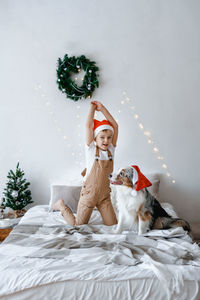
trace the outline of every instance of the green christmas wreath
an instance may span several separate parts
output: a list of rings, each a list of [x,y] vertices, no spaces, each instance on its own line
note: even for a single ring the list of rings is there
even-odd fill
[[[58,58],[57,77],[57,81],[58,87],[62,92],[66,94],[66,97],[76,101],[83,98],[91,97],[93,92],[94,92],[95,88],[99,86],[98,76],[97,72],[99,69],[94,61],[91,61],[83,55],[76,57],[74,56],[68,57],[67,53],[62,61],[61,58]],[[82,70],[86,72],[81,86],[78,86],[74,80],[72,80],[71,75],[74,73],[78,73]]]

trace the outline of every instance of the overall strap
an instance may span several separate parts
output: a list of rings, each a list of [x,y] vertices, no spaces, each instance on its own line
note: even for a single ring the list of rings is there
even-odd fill
[[[96,148],[95,160],[98,160],[100,156],[99,151],[99,149],[97,145]]]
[[[112,160],[112,155],[109,149],[107,150],[108,154],[109,160]]]

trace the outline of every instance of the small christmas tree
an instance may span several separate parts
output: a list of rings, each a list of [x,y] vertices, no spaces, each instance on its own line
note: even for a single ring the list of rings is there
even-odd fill
[[[7,207],[9,207],[16,211],[21,211],[24,207],[33,202],[31,196],[31,192],[28,188],[30,184],[30,183],[25,180],[27,179],[23,179],[24,173],[19,167],[19,161],[17,164],[16,170],[15,174],[11,169],[9,172],[7,178],[8,178],[8,182],[6,184],[6,188],[5,188],[3,193],[4,197],[2,202],[2,206]]]

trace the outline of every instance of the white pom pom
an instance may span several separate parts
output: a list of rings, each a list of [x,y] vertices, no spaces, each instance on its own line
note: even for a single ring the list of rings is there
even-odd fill
[[[136,190],[132,190],[131,194],[133,195],[131,196],[135,196],[133,197],[137,196],[137,191]]]

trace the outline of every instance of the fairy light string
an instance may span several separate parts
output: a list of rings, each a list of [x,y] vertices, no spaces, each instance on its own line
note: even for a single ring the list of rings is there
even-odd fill
[[[136,110],[136,107],[131,104],[132,100],[128,97],[126,92],[124,90],[123,93],[123,98],[125,98],[121,101],[121,105],[129,105],[131,113],[133,113],[133,117],[138,127],[143,133],[146,138],[148,145],[149,143],[152,147],[152,150],[156,156],[157,159],[161,162],[161,166],[165,171],[165,175],[169,178],[172,183],[174,183],[176,182],[169,171],[168,172],[168,167],[164,160],[164,158],[156,144],[152,138],[152,135],[150,131],[146,129],[145,128],[141,120],[140,119],[139,115]]]
[[[60,125],[53,110],[53,106],[45,92],[40,84],[37,84],[34,89],[39,95],[43,101],[47,111],[50,116],[53,123],[59,135],[60,135],[68,149],[71,149],[71,155],[75,161],[75,164],[81,166],[83,165],[83,145],[79,142],[75,150],[74,145],[68,141],[68,137]],[[137,125],[138,129],[140,129],[143,133],[146,138],[147,143],[152,147],[152,150],[161,164],[161,166],[165,171],[165,175],[170,179],[172,183],[175,183],[175,179],[172,176],[168,169],[168,167],[164,160],[164,158],[156,144],[153,139],[150,131],[145,128],[142,122],[136,109],[135,105],[132,104],[132,100],[128,97],[126,92],[124,90],[123,95],[123,100],[120,101],[121,106],[128,105],[131,113]],[[76,110],[77,110],[76,114],[78,137],[79,139],[81,136],[81,132],[82,130],[80,122],[80,105],[76,105]],[[118,109],[117,113],[119,118],[121,114],[122,110]],[[96,111],[95,113],[95,117],[99,117]],[[88,100],[92,97],[88,96]],[[74,79],[77,80],[77,78]],[[83,78],[80,79],[83,80]],[[118,123],[118,118],[117,121]]]
[[[82,151],[81,147],[82,145],[83,144],[79,143],[79,149],[78,147],[79,152],[78,154],[75,152],[78,152],[73,149],[75,148],[74,146],[70,141],[69,143],[69,139],[65,132],[60,125],[58,120],[57,119],[54,111],[53,110],[53,106],[49,99],[49,98],[40,84],[39,84],[34,87],[35,92],[39,95],[56,129],[56,130],[64,142],[64,143],[68,149],[69,150],[71,150],[71,157],[75,160],[75,164],[78,165],[82,166],[83,165],[82,158],[83,156],[81,151]],[[80,118],[80,113],[79,115],[80,106],[78,105],[76,106],[77,112],[76,117],[78,121]],[[77,125],[78,128],[81,128],[80,120]],[[82,136],[80,135],[82,134],[78,133],[78,137]]]

